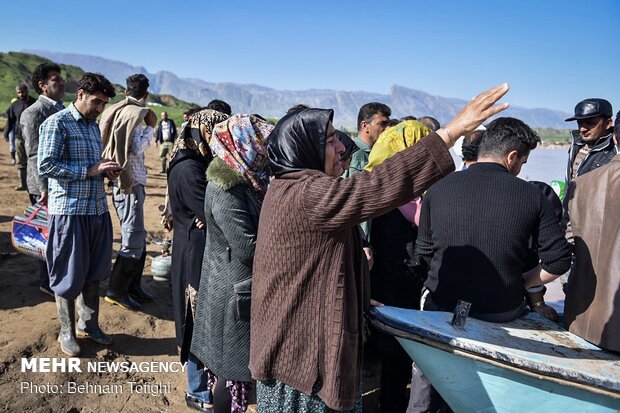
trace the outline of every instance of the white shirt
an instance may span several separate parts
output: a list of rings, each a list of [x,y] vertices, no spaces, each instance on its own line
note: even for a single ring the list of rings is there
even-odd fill
[[[154,128],[150,126],[145,126],[144,123],[140,123],[133,131],[131,135],[131,144],[129,156],[129,160],[131,167],[133,185],[140,184],[146,186],[146,177],[147,173],[144,158],[144,153],[150,145],[153,134]],[[131,97],[128,98],[136,100]]]

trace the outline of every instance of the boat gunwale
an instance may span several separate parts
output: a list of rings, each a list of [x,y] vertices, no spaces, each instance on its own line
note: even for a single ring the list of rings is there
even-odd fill
[[[398,337],[418,342],[458,356],[461,356],[502,368],[531,377],[575,388],[581,390],[620,400],[620,392],[615,391],[589,384],[572,381],[565,378],[556,376],[543,374],[539,371],[531,370],[526,367],[517,367],[505,361],[501,361],[490,357],[481,355],[474,352],[452,346],[443,342],[434,340],[414,333],[403,331],[386,323],[371,313],[369,318],[373,326],[385,333]]]

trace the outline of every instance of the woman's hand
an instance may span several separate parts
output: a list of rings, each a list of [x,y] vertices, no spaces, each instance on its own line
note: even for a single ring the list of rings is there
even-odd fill
[[[195,218],[195,222],[196,226],[198,229],[202,229],[205,228],[205,224],[197,218]]]
[[[373,269],[372,268],[374,264],[374,254],[373,250],[369,247],[364,247],[363,250],[367,259],[368,263],[369,271]]]
[[[506,82],[483,92],[466,104],[456,116],[444,127],[438,130],[437,132],[450,148],[460,136],[469,134],[490,117],[508,108],[508,103],[494,106],[496,102],[504,96],[509,91],[509,86]]]
[[[160,205],[159,209],[161,212],[161,223],[166,230],[170,232],[173,228],[173,216],[168,196],[166,193],[165,202],[165,206]]]

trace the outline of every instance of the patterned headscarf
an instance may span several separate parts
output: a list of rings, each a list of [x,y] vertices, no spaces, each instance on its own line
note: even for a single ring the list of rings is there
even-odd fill
[[[248,185],[252,188],[261,204],[269,184],[267,144],[269,136],[274,128],[274,126],[262,119],[253,115],[237,114],[222,122],[215,125],[209,145],[212,152],[234,170],[243,175]]]
[[[229,115],[210,109],[204,109],[192,115],[191,119],[182,129],[174,143],[170,158],[172,163],[178,151],[185,149],[191,150],[199,156],[206,158],[210,161],[211,155],[208,145],[214,126],[218,123],[227,120]]]
[[[382,162],[409,147],[413,145],[425,136],[431,133],[430,129],[421,123],[415,120],[411,120],[402,122],[395,126],[388,128],[381,134],[371,150],[369,157],[369,161],[365,169],[372,172],[373,167],[380,165]]]

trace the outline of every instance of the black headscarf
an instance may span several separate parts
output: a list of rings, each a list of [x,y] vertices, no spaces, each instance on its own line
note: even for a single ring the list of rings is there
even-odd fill
[[[336,135],[345,148],[345,151],[341,155],[341,160],[345,160],[349,158],[356,152],[360,149],[359,148],[352,139],[345,133],[339,130],[336,130]]]
[[[271,174],[277,177],[287,173],[309,169],[324,171],[325,167],[325,151],[328,125],[333,119],[333,109],[306,109],[287,114],[279,121],[270,135],[268,147]]]

